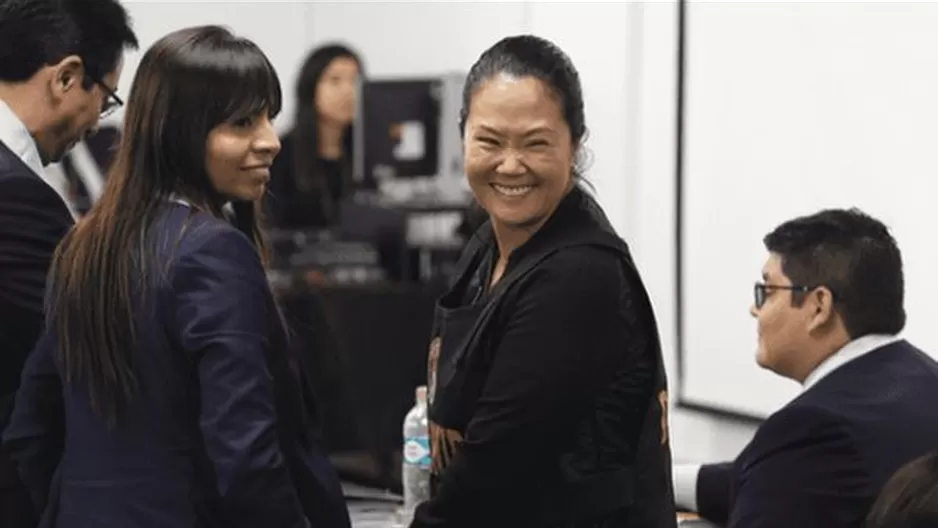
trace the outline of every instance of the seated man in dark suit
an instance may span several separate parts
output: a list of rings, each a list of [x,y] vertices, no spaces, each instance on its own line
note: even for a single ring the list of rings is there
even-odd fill
[[[874,500],[889,477],[904,464],[936,448],[938,438],[938,363],[897,335],[905,325],[903,264],[896,242],[882,223],[856,210],[829,210],[783,223],[763,239],[770,256],[763,269],[763,282],[755,284],[755,302],[750,312],[758,320],[758,365],[804,384],[802,393],[761,425],[754,438],[734,462],[675,469],[676,499],[680,505],[717,524],[737,528],[820,528],[861,527]]]

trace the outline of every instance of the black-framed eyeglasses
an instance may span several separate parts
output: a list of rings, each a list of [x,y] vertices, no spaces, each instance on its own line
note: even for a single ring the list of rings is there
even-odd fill
[[[103,102],[100,117],[103,118],[109,116],[118,108],[124,105],[124,103],[120,97],[116,94],[117,93],[99,79],[94,79],[94,82],[107,94],[107,99]]]
[[[757,309],[761,309],[765,303],[769,293],[775,290],[787,290],[795,292],[806,293],[812,290],[813,288],[807,286],[795,285],[775,285],[758,282],[754,283],[754,304]]]

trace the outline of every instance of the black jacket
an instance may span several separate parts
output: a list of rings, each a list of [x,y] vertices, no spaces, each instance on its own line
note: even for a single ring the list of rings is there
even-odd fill
[[[494,255],[494,241],[489,224],[482,226],[466,249],[455,284],[438,303],[429,370],[433,498],[417,509],[412,527],[499,526],[602,526],[655,528],[675,526],[666,422],[667,386],[653,310],[625,243],[615,234],[594,200],[577,188],[567,196],[546,224],[511,256],[505,275],[490,292],[484,288]]]

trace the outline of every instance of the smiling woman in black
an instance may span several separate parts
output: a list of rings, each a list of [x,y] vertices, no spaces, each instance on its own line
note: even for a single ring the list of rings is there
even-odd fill
[[[476,199],[490,219],[474,234],[464,254],[455,283],[438,303],[428,371],[433,487],[432,498],[416,510],[412,527],[672,527],[676,525],[670,476],[670,450],[667,434],[667,386],[652,306],[625,243],[613,231],[596,201],[579,186],[575,162],[585,131],[582,95],[577,74],[566,55],[552,44],[533,36],[506,38],[484,53],[473,67],[466,84],[462,120],[466,172]]]

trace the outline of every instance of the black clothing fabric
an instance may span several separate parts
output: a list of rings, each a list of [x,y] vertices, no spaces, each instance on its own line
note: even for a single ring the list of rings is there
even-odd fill
[[[345,182],[350,179],[345,172],[352,170],[346,160],[331,160],[316,156],[313,162],[315,171],[324,179],[320,185],[305,189],[299,182],[299,177],[294,170],[295,149],[304,147],[295,145],[292,137],[288,135],[281,139],[281,150],[271,168],[271,176],[268,199],[266,204],[268,220],[272,227],[283,229],[314,229],[330,227],[337,222],[340,202],[352,191]]]
[[[671,460],[667,432],[667,386],[652,306],[625,243],[615,234],[597,204],[583,190],[575,189],[565,198],[551,218],[527,243],[513,252],[502,280],[486,292],[496,248],[490,225],[481,226],[467,248],[452,287],[438,302],[428,364],[433,497],[417,509],[412,528],[494,526],[672,528],[676,523],[670,474]]]

